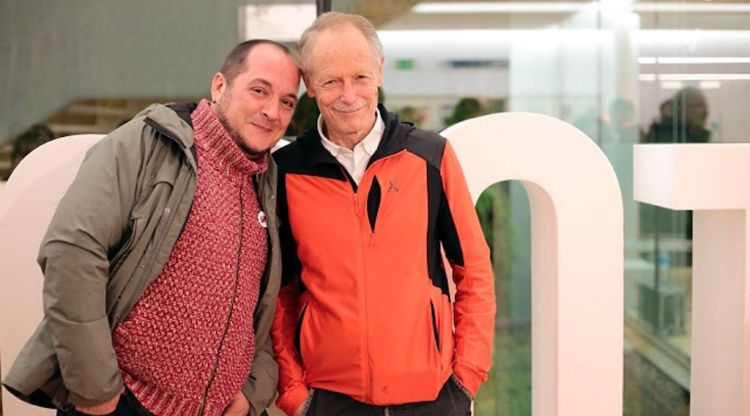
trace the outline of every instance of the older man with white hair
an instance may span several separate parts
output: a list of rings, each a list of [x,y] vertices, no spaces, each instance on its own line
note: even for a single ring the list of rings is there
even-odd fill
[[[471,403],[490,367],[495,312],[494,283],[489,254],[458,160],[449,143],[442,137],[405,124],[378,102],[378,88],[382,82],[384,56],[377,34],[371,23],[360,16],[332,12],[321,15],[304,33],[300,41],[303,75],[309,95],[315,99],[321,113],[317,126],[274,155],[279,167],[278,199],[283,257],[282,286],[272,329],[275,353],[280,366],[279,407],[290,415],[469,415]],[[442,253],[449,261],[456,287],[455,300],[451,299]]]

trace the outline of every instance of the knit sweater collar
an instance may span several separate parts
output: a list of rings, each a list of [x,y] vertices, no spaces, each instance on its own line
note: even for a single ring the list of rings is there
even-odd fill
[[[265,153],[256,157],[251,156],[241,149],[228,133],[213,110],[209,101],[203,99],[191,115],[194,129],[196,146],[207,153],[208,157],[215,160],[231,174],[250,174],[261,173],[267,170],[269,161],[269,154]]]

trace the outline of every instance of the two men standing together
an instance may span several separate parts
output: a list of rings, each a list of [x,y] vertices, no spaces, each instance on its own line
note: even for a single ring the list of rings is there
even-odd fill
[[[289,415],[469,415],[471,402],[490,367],[495,308],[490,257],[457,159],[447,140],[402,122],[376,102],[385,60],[376,32],[366,18],[326,12],[305,31],[300,42],[301,68],[307,90],[322,112],[316,127],[270,157],[269,153],[291,120],[301,75],[285,46],[269,41],[249,41],[235,47],[211,83],[211,100],[189,105],[153,105],[92,148],[57,211],[44,240],[39,260],[45,275],[44,294],[45,318],[4,379],[7,388],[28,402],[60,408],[59,414],[174,415],[260,415],[278,394],[277,405]],[[456,292],[452,303],[442,252],[449,261]]]

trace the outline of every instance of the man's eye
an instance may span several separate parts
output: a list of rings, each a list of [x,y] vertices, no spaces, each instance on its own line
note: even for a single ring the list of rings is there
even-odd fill
[[[283,105],[289,109],[294,109],[295,105],[295,102],[291,100],[282,100],[282,105]]]
[[[257,94],[261,95],[265,95],[265,90],[261,88],[259,88],[255,87],[257,88],[252,88],[252,91]]]

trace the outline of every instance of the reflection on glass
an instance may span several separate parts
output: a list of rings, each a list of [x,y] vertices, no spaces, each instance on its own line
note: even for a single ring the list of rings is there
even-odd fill
[[[477,201],[476,208],[485,237],[490,247],[496,281],[495,289],[498,308],[496,319],[495,349],[493,359],[494,365],[475,402],[474,415],[508,415],[531,416],[531,318],[525,306],[529,304],[530,280],[523,278],[519,279],[513,272],[514,257],[516,253],[528,249],[513,248],[513,239],[519,233],[529,234],[529,229],[512,224],[510,200],[510,182],[492,185],[482,193]]]

